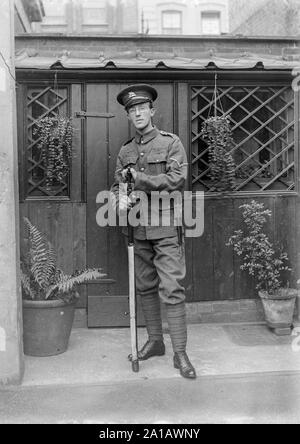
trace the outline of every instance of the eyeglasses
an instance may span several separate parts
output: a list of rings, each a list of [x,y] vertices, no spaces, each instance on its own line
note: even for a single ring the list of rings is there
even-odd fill
[[[147,104],[148,103],[144,104],[133,106],[128,109],[128,113],[131,114],[135,114],[136,112],[137,111],[144,112],[149,109],[149,105]]]

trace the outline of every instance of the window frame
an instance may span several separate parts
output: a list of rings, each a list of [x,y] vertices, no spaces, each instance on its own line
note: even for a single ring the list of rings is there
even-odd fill
[[[292,120],[294,132],[294,144],[293,148],[294,156],[294,189],[290,190],[282,189],[278,190],[272,189],[260,190],[247,190],[243,189],[230,191],[225,192],[231,196],[241,197],[245,196],[248,197],[252,195],[260,196],[269,195],[299,195],[300,190],[299,177],[300,161],[299,148],[298,148],[300,137],[299,106],[300,100],[299,93],[291,91],[293,95],[294,115]],[[198,190],[193,183],[193,165],[192,167],[193,155],[192,128],[192,102],[193,88],[201,88],[205,87],[210,88],[214,88],[213,82],[211,81],[189,82],[189,88],[188,99],[189,103],[188,107],[189,123],[189,132],[188,136],[189,140],[189,157],[190,161],[189,172],[189,188],[194,192]],[[274,82],[265,80],[259,82],[252,80],[247,81],[247,79],[238,81],[222,80],[218,82],[218,89],[229,87],[247,87],[252,88],[256,86],[267,87],[290,87],[292,91],[291,82],[287,81]],[[207,190],[204,190],[205,194],[211,197],[216,197],[223,192],[211,191]]]
[[[222,31],[222,25],[221,18],[222,20],[222,15],[220,10],[202,10],[200,14],[201,26],[201,34],[204,35],[221,35]],[[207,15],[212,14],[210,15],[215,14],[218,16],[218,20],[219,32],[217,33],[210,33],[204,32],[204,27],[203,25],[204,21],[204,17],[207,13]]]
[[[19,176],[19,190],[20,202],[37,201],[74,202],[84,202],[84,197],[83,180],[84,174],[83,141],[82,136],[85,123],[80,119],[74,118],[74,107],[79,110],[82,108],[82,85],[71,81],[61,82],[57,85],[57,89],[66,89],[66,110],[67,115],[73,118],[74,129],[73,140],[73,157],[71,161],[71,167],[68,179],[68,195],[28,195],[28,170],[27,172],[28,159],[27,149],[28,145],[28,115],[27,111],[28,97],[28,90],[34,88],[39,88],[44,89],[49,86],[49,82],[44,82],[38,79],[35,81],[19,81],[19,87],[17,90],[17,100],[18,148]],[[77,176],[80,175],[80,180]]]
[[[165,9],[161,11],[161,34],[164,35],[182,35],[183,33],[183,13],[181,10],[171,9]],[[178,14],[180,19],[180,28],[166,28],[162,25],[164,25],[164,15],[166,15],[167,14],[174,14],[172,15]],[[164,29],[174,29],[181,31],[178,33],[164,33]]]

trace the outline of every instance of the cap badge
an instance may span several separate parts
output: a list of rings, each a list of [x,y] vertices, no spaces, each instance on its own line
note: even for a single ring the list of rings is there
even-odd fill
[[[128,94],[128,98],[131,98],[136,97],[136,93],[134,92],[129,92]]]

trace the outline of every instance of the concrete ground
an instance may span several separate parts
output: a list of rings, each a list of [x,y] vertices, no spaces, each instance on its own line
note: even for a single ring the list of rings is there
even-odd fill
[[[25,360],[26,369],[22,386],[3,389],[0,395],[0,423],[96,423],[100,424],[121,423],[263,423],[300,423],[300,327],[295,327],[292,336],[277,337],[263,324],[198,324],[189,326],[188,353],[198,373],[197,381],[184,380],[172,365],[172,352],[169,336],[165,335],[167,355],[140,363],[140,373],[133,373],[126,358],[130,350],[129,329],[74,329],[71,335],[69,347],[65,353],[52,357],[37,358],[27,356]],[[139,329],[139,343],[143,343],[146,337],[145,329]]]

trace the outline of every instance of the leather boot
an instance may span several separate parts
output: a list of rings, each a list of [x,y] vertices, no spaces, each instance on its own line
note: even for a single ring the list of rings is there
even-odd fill
[[[182,352],[176,352],[175,351],[173,360],[174,364],[174,368],[179,369],[182,377],[190,379],[195,379],[196,377],[196,372],[189,359],[185,351]]]
[[[146,295],[141,295],[141,302],[148,335],[148,339],[146,343],[138,353],[138,360],[146,360],[154,356],[161,356],[165,354],[165,346],[163,341],[163,337],[162,324],[160,310],[160,301],[157,293],[154,293]],[[132,358],[131,354],[127,357],[131,362]]]
[[[144,361],[154,356],[163,356],[165,353],[165,346],[163,341],[161,340],[148,340],[145,344],[139,352],[138,350],[138,360]],[[127,357],[130,361],[132,360],[132,356],[131,354]]]
[[[185,378],[192,379],[196,379],[196,372],[194,368],[190,362],[186,352],[187,334],[186,319],[185,306],[184,302],[174,305],[166,305],[169,328],[174,354],[173,362],[175,368],[180,370],[180,374]]]

